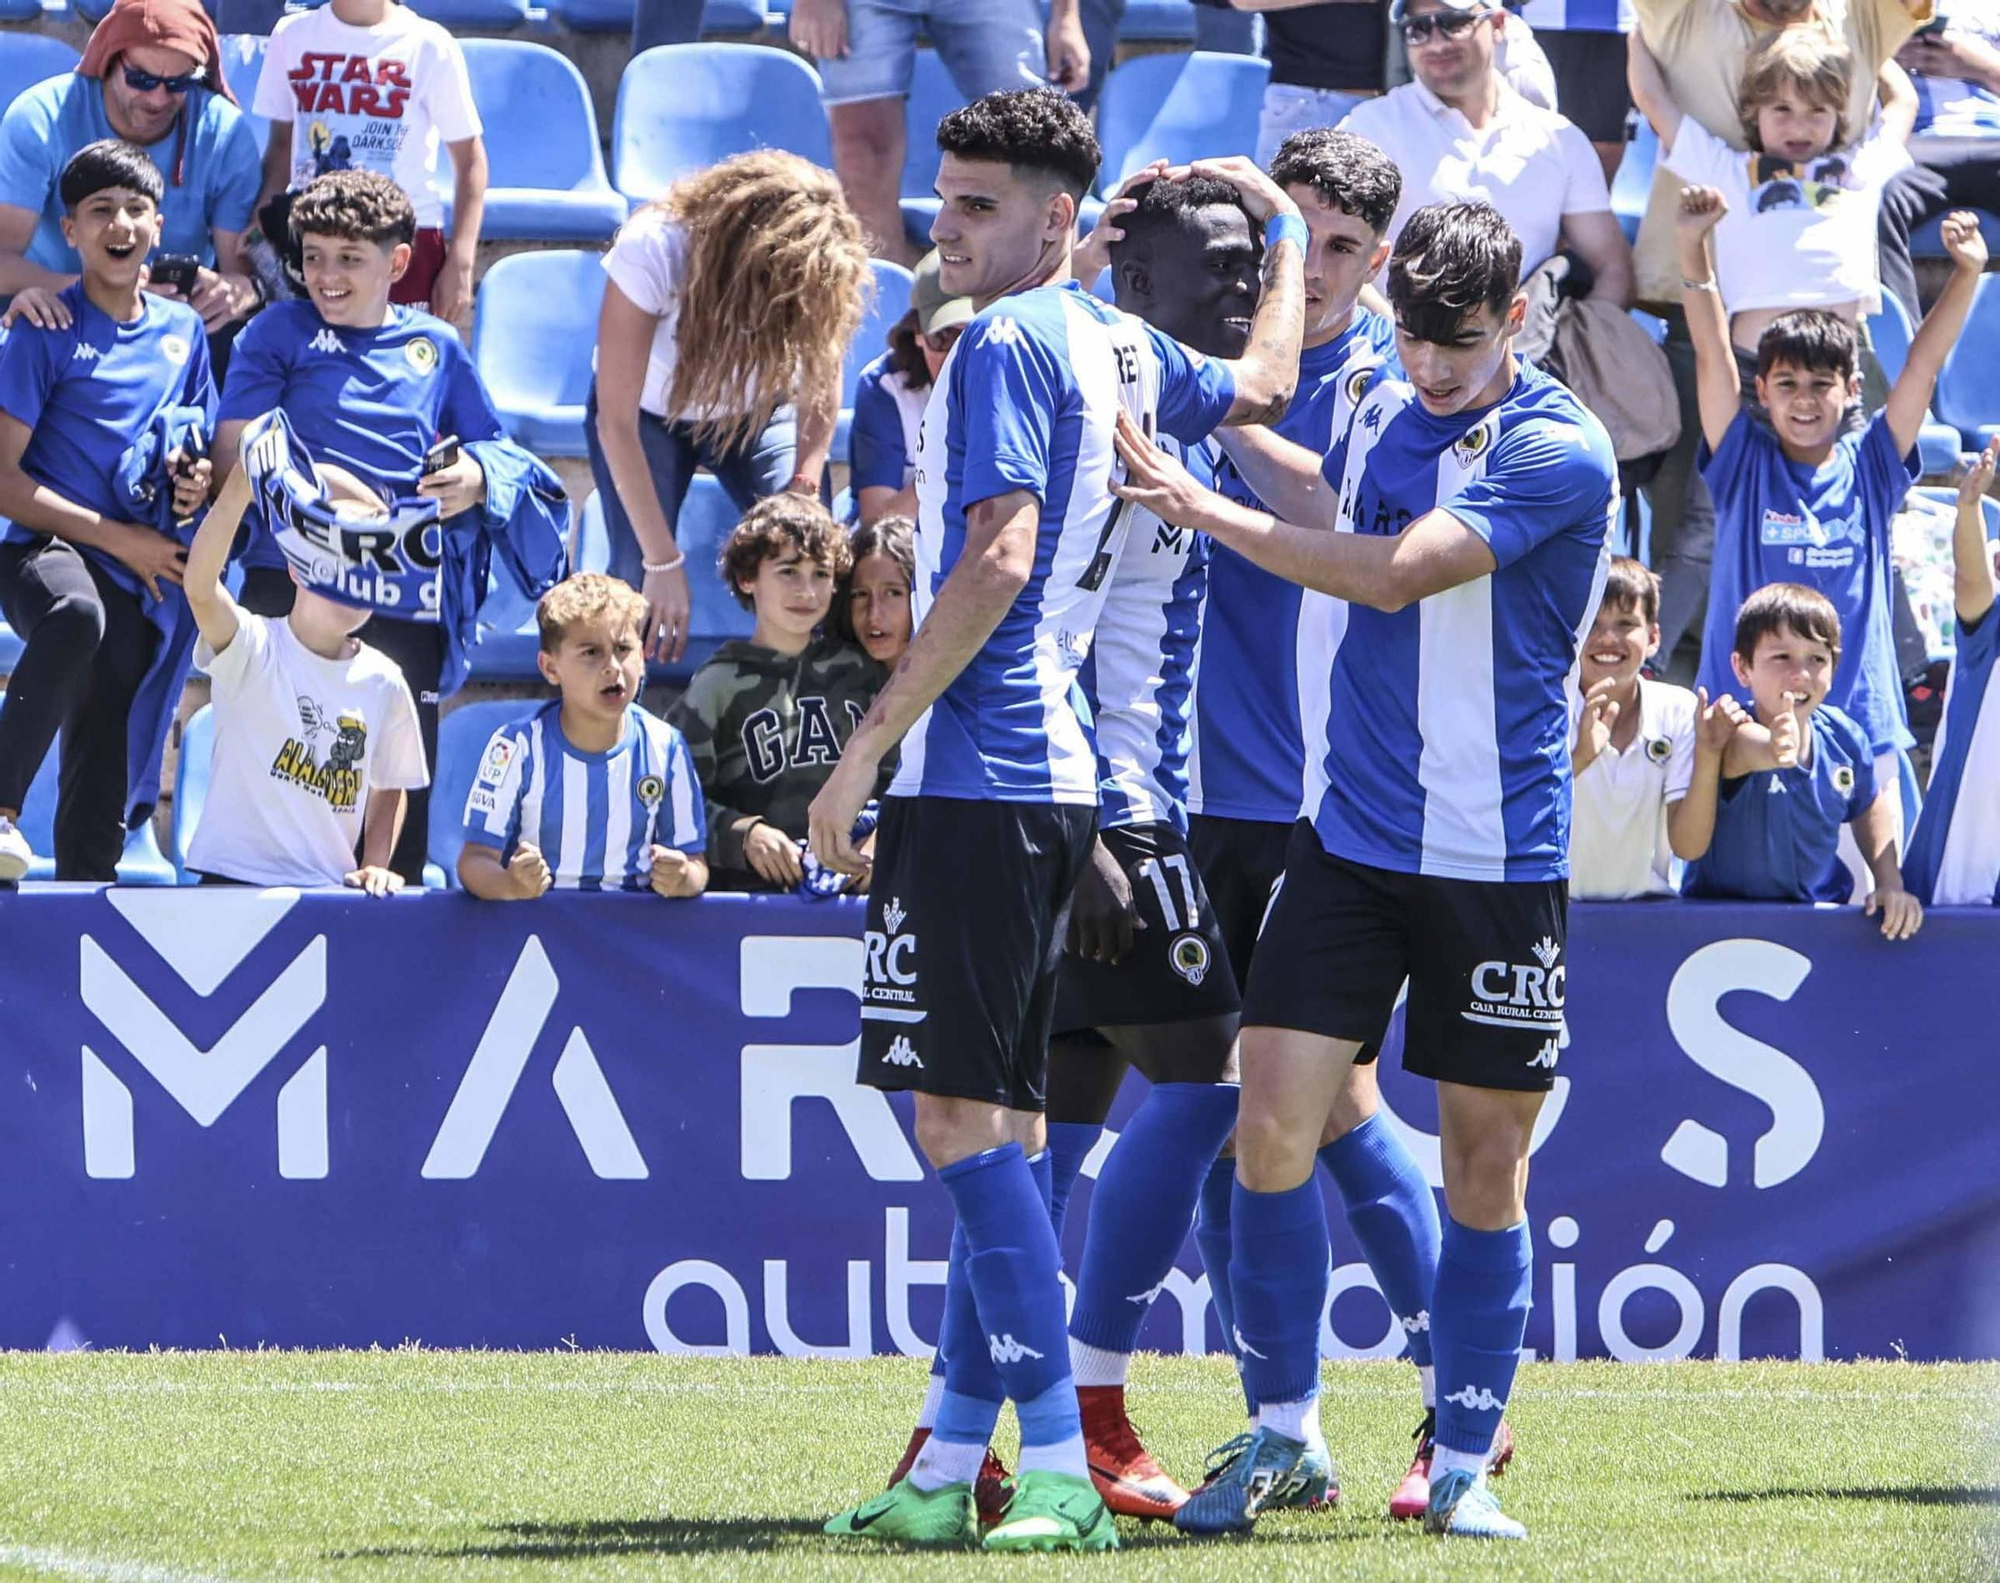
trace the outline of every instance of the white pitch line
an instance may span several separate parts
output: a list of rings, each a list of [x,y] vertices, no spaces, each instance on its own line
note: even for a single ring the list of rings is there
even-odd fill
[[[191,1571],[154,1564],[100,1558],[54,1548],[0,1544],[0,1565],[20,1568],[81,1583],[236,1583],[231,1579],[218,1574]]]

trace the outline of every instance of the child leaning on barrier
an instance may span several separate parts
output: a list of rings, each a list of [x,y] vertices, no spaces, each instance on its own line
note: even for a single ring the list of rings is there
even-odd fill
[[[539,668],[559,697],[492,734],[467,799],[457,875],[469,893],[486,900],[531,900],[551,889],[651,891],[668,899],[698,895],[708,884],[702,791],[687,743],[677,728],[642,710],[644,598],[626,584],[603,574],[577,573],[552,589],[538,602]]]

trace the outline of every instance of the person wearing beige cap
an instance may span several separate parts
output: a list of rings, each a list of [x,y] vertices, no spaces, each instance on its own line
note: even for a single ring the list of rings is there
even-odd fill
[[[922,420],[932,387],[957,337],[976,311],[970,298],[947,296],[939,280],[939,254],[933,250],[917,266],[910,310],[887,332],[888,350],[865,367],[857,380],[849,442],[850,485],[860,523],[869,524],[890,515],[916,516],[914,469]]]
[[[239,259],[241,236],[250,223],[260,179],[260,155],[254,135],[222,77],[218,36],[198,0],[120,0],[96,27],[76,68],[23,90],[0,119],[0,298],[34,287],[56,294],[79,277],[78,255],[63,238],[58,179],[66,162],[84,146],[112,137],[142,148],[163,176],[162,227],[149,290],[190,301],[211,333],[252,311],[263,299]],[[183,286],[168,284],[157,265],[167,254],[193,257]]]

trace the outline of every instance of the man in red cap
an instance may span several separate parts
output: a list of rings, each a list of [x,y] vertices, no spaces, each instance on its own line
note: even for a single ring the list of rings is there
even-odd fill
[[[252,129],[224,82],[218,36],[198,0],[119,0],[94,31],[76,70],[34,85],[17,97],[0,120],[0,298],[36,285],[54,293],[78,278],[79,260],[62,236],[58,178],[66,162],[78,149],[103,138],[119,138],[145,149],[165,181],[162,237],[154,257],[191,254],[200,264],[191,288],[183,292],[155,280],[150,289],[189,300],[212,333],[253,311],[262,298],[241,260],[241,239],[251,220],[260,185],[260,153]]]

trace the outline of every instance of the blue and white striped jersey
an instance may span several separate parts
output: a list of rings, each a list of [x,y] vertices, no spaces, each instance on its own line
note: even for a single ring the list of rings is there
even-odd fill
[[[1576,31],[1608,33],[1629,33],[1635,25],[1635,14],[1632,0],[1527,0],[1520,10],[1521,17],[1535,32]]]
[[[1202,616],[1195,681],[1193,749],[1188,769],[1190,811],[1217,817],[1289,824],[1298,817],[1304,781],[1299,676],[1294,651],[1303,597],[1319,614],[1340,602],[1305,591],[1219,544],[1212,551],[1207,608]],[[1298,393],[1273,432],[1323,457],[1340,434],[1369,376],[1394,357],[1394,326],[1387,317],[1358,306],[1349,327],[1333,340],[1302,352]],[[1224,457],[1217,462],[1216,489],[1233,501],[1264,509],[1232,464]]]
[[[1385,370],[1374,378],[1325,464],[1325,477],[1338,488],[1341,530],[1393,536],[1433,509],[1443,509],[1488,543],[1497,571],[1390,613],[1349,604],[1318,727],[1309,731],[1305,811],[1329,854],[1378,868],[1477,881],[1544,881],[1568,874],[1570,799],[1565,686],[1604,584],[1618,491],[1612,446],[1602,426],[1560,382],[1524,362],[1507,394],[1491,408],[1440,418],[1427,413],[1409,384]]]
[[[1164,523],[1150,511],[1130,506],[1123,541],[1111,577],[1093,646],[1078,678],[1094,720],[1099,770],[1101,828],[1165,821],[1185,834],[1194,660],[1207,588],[1211,544],[1206,536]],[[1165,439],[1161,444],[1205,484],[1211,480],[1217,455],[1211,441],[1191,447]]]
[[[1902,865],[1905,884],[1925,905],[2000,905],[2000,689],[1993,685],[1996,657],[2000,657],[2000,606],[1995,606],[1972,627],[1960,626],[1942,719],[1934,746],[1929,788],[1911,834]]]
[[[913,615],[919,624],[963,549],[969,508],[1015,490],[1033,494],[1041,506],[1036,554],[1029,581],[985,645],[903,740],[901,764],[889,794],[1092,805],[1098,801],[1097,754],[1071,700],[1072,685],[1090,645],[1129,513],[1118,512],[1108,484],[1121,472],[1113,447],[1114,419],[1121,407],[1146,429],[1191,443],[1204,437],[1225,417],[1235,395],[1228,366],[1208,360],[1071,284],[1036,288],[995,301],[968,325],[941,371],[925,413],[917,470],[919,513]]]
[[[706,852],[703,796],[686,742],[677,728],[633,705],[627,707],[624,736],[609,753],[588,753],[572,747],[561,728],[559,699],[492,734],[468,796],[464,817],[464,839],[497,848],[505,862],[524,839],[541,851],[559,889],[641,891],[650,886],[652,845],[670,846],[695,856]]]

